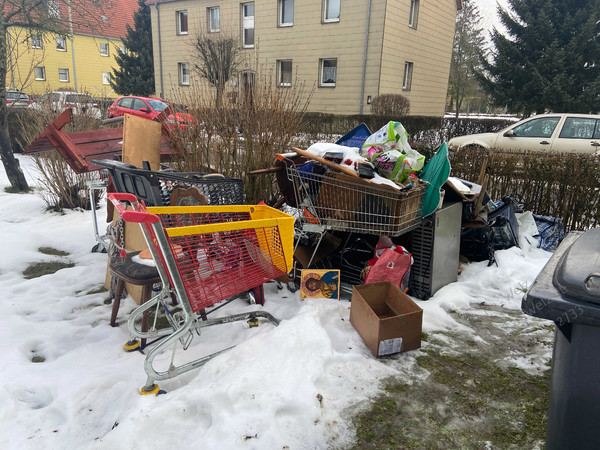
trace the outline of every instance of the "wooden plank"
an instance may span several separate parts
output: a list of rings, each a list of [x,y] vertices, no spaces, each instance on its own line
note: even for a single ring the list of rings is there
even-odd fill
[[[142,167],[142,161],[149,161],[151,170],[159,170],[160,162],[160,148],[162,127],[160,123],[135,116],[127,114],[126,113],[124,123],[122,160],[137,167]]]

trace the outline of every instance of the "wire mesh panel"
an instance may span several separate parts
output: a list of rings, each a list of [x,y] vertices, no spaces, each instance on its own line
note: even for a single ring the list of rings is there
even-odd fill
[[[302,221],[306,223],[318,223],[330,229],[371,234],[384,234],[395,236],[418,224],[421,217],[420,211],[421,199],[427,187],[416,179],[411,188],[401,191],[392,187],[371,183],[361,179],[332,171],[321,174],[302,170],[294,165],[286,165],[287,175],[293,187],[296,205],[303,211]]]

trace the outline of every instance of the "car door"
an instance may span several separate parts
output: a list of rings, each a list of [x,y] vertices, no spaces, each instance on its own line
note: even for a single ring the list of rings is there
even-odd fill
[[[134,98],[132,109],[132,114],[133,114],[139,117],[148,118],[150,117],[150,113],[152,110],[143,100],[138,98]]]
[[[592,117],[567,116],[557,137],[553,142],[552,147],[552,151],[563,152],[590,153],[595,153],[600,151],[600,120]]]
[[[534,117],[524,122],[519,123],[500,135],[496,141],[495,147],[507,151],[534,151],[547,152],[551,151],[553,139],[558,136],[559,124],[562,118],[559,114],[555,116],[548,116]]]
[[[114,114],[114,117],[120,117],[124,116],[125,113],[129,114],[133,114],[132,106],[133,102],[134,99],[129,97],[125,97],[118,101],[116,110]]]

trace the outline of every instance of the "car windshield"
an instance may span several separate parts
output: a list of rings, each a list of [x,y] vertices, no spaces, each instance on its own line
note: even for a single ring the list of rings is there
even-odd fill
[[[16,100],[22,100],[26,101],[29,99],[28,98],[27,94],[16,92],[7,92],[7,100],[15,101]]]
[[[84,94],[67,94],[66,97],[65,101],[68,103],[93,103],[91,96]]]
[[[167,108],[168,105],[165,103],[161,101],[157,100],[147,100],[147,101],[154,110],[159,112],[162,111]]]

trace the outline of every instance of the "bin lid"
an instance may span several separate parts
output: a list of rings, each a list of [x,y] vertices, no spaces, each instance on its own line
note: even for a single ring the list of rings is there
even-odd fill
[[[585,232],[564,252],[559,261],[554,272],[552,281],[555,288],[562,294],[575,299],[593,303],[600,304],[600,228],[595,228]]]

